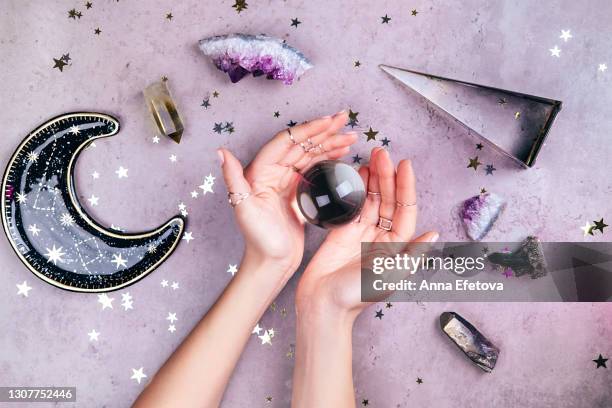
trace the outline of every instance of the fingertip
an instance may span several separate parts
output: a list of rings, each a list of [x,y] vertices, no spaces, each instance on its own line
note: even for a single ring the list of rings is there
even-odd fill
[[[224,154],[224,149],[220,148],[218,148],[216,152],[220,163],[221,168],[223,166],[225,161]]]

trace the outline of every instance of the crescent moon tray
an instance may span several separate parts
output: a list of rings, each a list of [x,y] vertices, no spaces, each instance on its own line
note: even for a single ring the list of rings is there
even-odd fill
[[[5,232],[13,248],[23,263],[38,277],[55,286],[65,289],[83,292],[102,292],[121,288],[137,281],[159,266],[173,251],[181,237],[184,227],[184,219],[180,216],[175,216],[164,224],[150,231],[136,234],[126,234],[103,227],[89,216],[80,204],[75,191],[73,174],[77,157],[93,140],[116,135],[120,129],[118,120],[109,115],[97,113],[69,113],[50,120],[32,131],[23,141],[11,157],[3,177],[2,219]]]

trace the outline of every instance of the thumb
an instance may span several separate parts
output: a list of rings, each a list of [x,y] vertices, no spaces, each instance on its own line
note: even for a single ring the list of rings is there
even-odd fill
[[[228,192],[235,193],[247,193],[251,191],[250,185],[244,177],[243,167],[238,159],[229,151],[220,147],[217,151],[219,158],[221,162],[224,179],[227,187]]]

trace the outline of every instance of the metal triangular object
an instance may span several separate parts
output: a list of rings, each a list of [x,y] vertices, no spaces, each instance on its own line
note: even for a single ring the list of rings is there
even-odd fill
[[[475,133],[487,143],[525,168],[533,166],[550,128],[562,105],[561,101],[470,83],[384,65],[379,65],[381,69],[394,78],[437,106],[467,128]]]

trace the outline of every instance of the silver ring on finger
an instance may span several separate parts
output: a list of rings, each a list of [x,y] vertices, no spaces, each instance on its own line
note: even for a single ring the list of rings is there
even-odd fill
[[[293,145],[296,145],[297,143],[294,138],[291,132],[291,130],[292,129],[288,128],[286,129],[288,134],[289,138]]]
[[[367,194],[370,195],[377,196],[381,196],[381,193],[379,192],[367,191]]]
[[[228,200],[229,204],[233,207],[235,207],[241,203],[245,200],[250,197],[251,194],[248,192],[244,193],[236,192],[228,192]]]
[[[392,228],[392,221],[393,220],[382,217],[379,217],[378,224],[377,222],[377,227],[381,229],[386,231],[390,231]]]
[[[416,206],[417,203],[416,202],[412,203],[406,203],[398,201],[396,201],[396,206],[399,207],[407,207]]]

